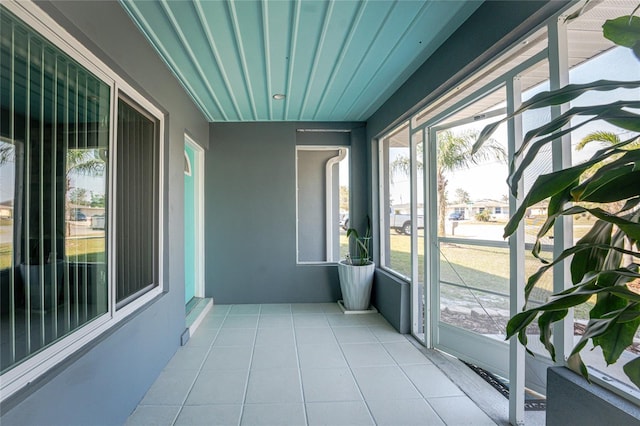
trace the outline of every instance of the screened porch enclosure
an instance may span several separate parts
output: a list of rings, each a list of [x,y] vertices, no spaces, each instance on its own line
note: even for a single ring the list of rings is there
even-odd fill
[[[507,239],[503,235],[505,226],[538,176],[582,163],[599,148],[607,145],[607,138],[596,138],[602,133],[624,140],[638,135],[605,122],[586,118],[572,120],[571,126],[587,120],[586,126],[541,148],[524,174],[516,197],[511,193],[506,180],[514,166],[514,156],[528,132],[559,116],[561,110],[548,107],[531,110],[499,125],[481,150],[472,155],[470,149],[484,127],[500,120],[537,94],[573,83],[585,83],[597,80],[632,81],[640,74],[640,64],[629,49],[615,45],[602,36],[602,26],[606,20],[630,13],[634,7],[633,2],[601,3],[585,10],[575,20],[564,19],[580,7],[574,5],[528,34],[492,61],[386,133],[378,140],[380,192],[380,224],[382,267],[412,285],[412,334],[425,343],[499,375],[519,394],[518,386],[544,394],[546,390],[546,368],[554,364],[539,339],[539,332],[534,325],[528,331],[528,347],[536,357],[527,356],[517,345],[505,341],[507,321],[525,307],[523,291],[526,280],[543,264],[530,253],[537,234],[547,216],[548,201],[542,200],[527,211],[520,230]],[[563,217],[549,234],[540,240],[541,256],[546,260],[577,242],[593,225],[595,218],[588,213],[573,217]],[[622,365],[635,357],[635,345],[626,349],[617,365],[606,366],[599,349],[582,353],[592,375],[637,398],[637,391],[622,370]],[[568,355],[582,334],[594,304],[591,299],[574,310],[554,333],[558,361]],[[544,303],[551,295],[570,286],[568,265],[558,264],[538,281],[527,302],[529,307]],[[611,92],[583,95],[561,109],[639,98],[638,89],[619,89]],[[424,232],[419,227],[410,235],[397,235],[391,220],[398,199],[409,206],[407,220],[420,223],[424,219]],[[518,371],[524,372],[524,380],[518,382]]]

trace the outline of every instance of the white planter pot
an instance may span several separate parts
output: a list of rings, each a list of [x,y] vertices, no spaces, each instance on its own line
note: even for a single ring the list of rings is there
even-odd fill
[[[34,265],[20,264],[19,268],[24,286],[24,295],[29,294],[30,308],[32,312],[40,313],[44,313],[52,309],[57,303],[62,292],[63,278],[63,267],[64,263],[61,259],[53,263],[42,264]],[[54,285],[54,270],[55,272],[56,281]]]
[[[369,309],[371,291],[375,269],[375,263],[372,262],[366,265],[360,266],[349,265],[341,261],[338,264],[338,270],[343,301],[344,306],[346,310],[357,310],[362,311]]]

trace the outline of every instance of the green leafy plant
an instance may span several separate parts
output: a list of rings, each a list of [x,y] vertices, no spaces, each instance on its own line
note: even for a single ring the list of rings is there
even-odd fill
[[[588,379],[588,370],[579,355],[590,339],[594,346],[600,346],[607,364],[615,363],[626,348],[631,344],[640,324],[640,294],[627,285],[640,280],[638,260],[640,256],[640,153],[636,135],[626,140],[614,142],[596,152],[591,158],[582,164],[539,176],[506,226],[504,236],[511,236],[521,224],[529,207],[548,199],[548,214],[536,237],[532,252],[544,264],[527,281],[524,292],[527,302],[522,311],[509,320],[506,338],[516,336],[523,345],[527,345],[527,327],[537,319],[541,341],[555,361],[555,349],[552,343],[552,324],[566,317],[570,309],[588,301],[595,302],[589,313],[589,320],[583,335],[570,354],[568,364]],[[622,100],[603,105],[573,107],[548,123],[528,132],[511,165],[508,183],[514,197],[523,175],[542,147],[592,121],[600,120],[631,132],[640,132],[640,100]],[[615,90],[621,88],[640,88],[640,81],[629,82],[601,80],[586,84],[570,84],[558,90],[540,93],[521,105],[519,109],[504,119],[485,128],[473,147],[478,150],[501,123],[528,110],[564,104],[587,92]],[[597,219],[586,235],[551,261],[541,257],[541,239],[551,231],[556,220],[565,216],[581,215],[589,213]],[[570,260],[572,287],[553,295],[542,305],[528,306],[529,296],[543,274],[558,264]],[[626,16],[605,22],[604,35],[617,44],[633,48],[637,57],[640,46],[640,18]],[[640,356],[622,367],[631,381],[640,387]],[[578,124],[572,124],[571,119],[582,116],[587,119]]]
[[[491,219],[491,215],[487,209],[484,210],[476,214],[475,217],[476,220],[482,222],[489,222]]]
[[[361,266],[370,264],[371,260],[370,254],[371,228],[370,218],[367,214],[367,225],[364,233],[361,237],[355,228],[349,228],[346,233],[347,237],[351,240],[352,237],[355,242],[355,248],[357,257],[352,258],[350,254],[347,254],[345,262],[350,265]]]

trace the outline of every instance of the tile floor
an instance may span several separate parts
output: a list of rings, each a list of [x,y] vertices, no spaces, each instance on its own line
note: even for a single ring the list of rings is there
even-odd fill
[[[179,349],[128,420],[127,425],[405,425],[495,425],[492,420],[403,335],[399,334],[378,314],[344,315],[335,304],[266,304],[262,305],[217,305],[209,312],[187,344]]]

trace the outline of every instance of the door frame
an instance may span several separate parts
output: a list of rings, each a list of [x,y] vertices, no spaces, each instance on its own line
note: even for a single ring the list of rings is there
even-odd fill
[[[194,153],[194,162],[191,166],[192,177],[194,178],[194,200],[195,204],[194,208],[195,214],[195,264],[196,268],[194,276],[195,282],[195,297],[204,297],[204,257],[205,253],[204,240],[204,149],[199,146],[189,135],[185,133],[185,145],[192,149]]]

